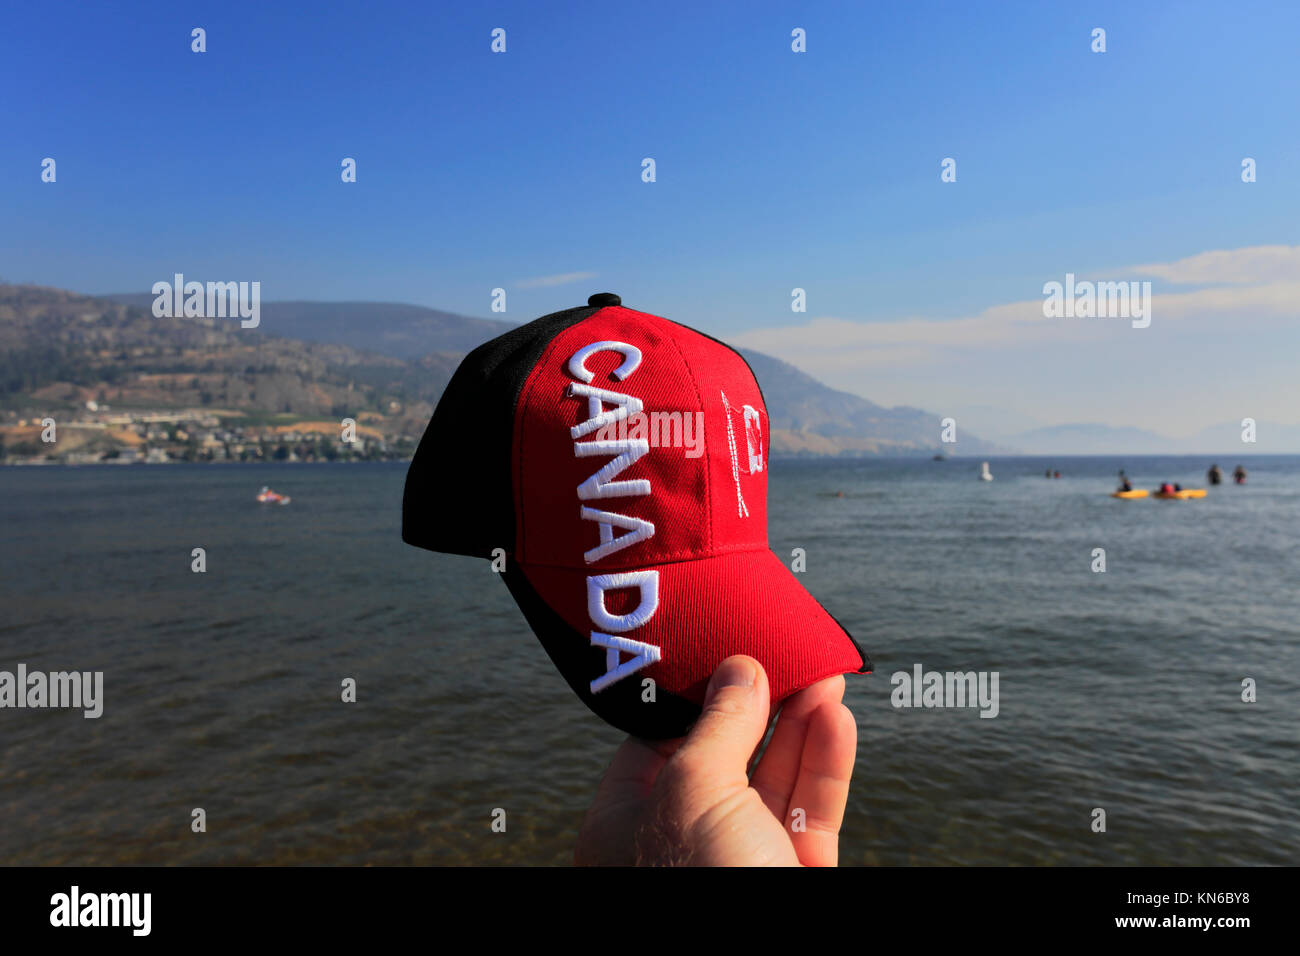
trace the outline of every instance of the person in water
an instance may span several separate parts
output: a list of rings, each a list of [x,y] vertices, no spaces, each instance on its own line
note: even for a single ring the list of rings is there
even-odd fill
[[[1211,485],[1219,485],[1222,481],[1222,472],[1217,464],[1212,465],[1207,473],[1207,479]]]
[[[1243,466],[1239,464],[1234,471],[1234,481],[1238,484],[1244,484],[1246,479],[1247,473]]]

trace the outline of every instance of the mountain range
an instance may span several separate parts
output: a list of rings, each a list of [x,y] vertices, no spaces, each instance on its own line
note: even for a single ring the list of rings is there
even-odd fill
[[[153,317],[153,294],[134,293],[94,296],[43,287],[0,284],[0,422],[30,412],[82,407],[95,398],[121,409],[210,408],[246,419],[338,418],[362,413],[390,435],[418,439],[442,391],[463,356],[477,345],[516,326],[509,321],[472,317],[403,303],[286,301],[263,303],[257,330],[242,330],[234,320]],[[799,456],[948,455],[1224,454],[1300,452],[1300,426],[1257,422],[1255,445],[1243,446],[1241,422],[1223,422],[1186,437],[1172,437],[1139,428],[1089,423],[1045,425],[1026,413],[973,405],[960,420],[974,423],[982,439],[963,426],[958,446],[939,444],[939,415],[909,406],[886,407],[825,385],[777,357],[742,349],[762,388],[771,421],[773,453]]]
[[[95,296],[34,286],[0,285],[0,418],[83,406],[88,399],[122,409],[205,408],[247,419],[268,416],[312,418],[367,414],[366,420],[389,435],[419,437],[443,389],[464,353],[512,327],[514,323],[466,316],[400,303],[286,301],[261,303],[259,328],[246,330],[230,319],[156,318],[152,313],[153,295],[136,293]],[[778,358],[742,349],[762,388],[770,417],[772,453],[803,456],[928,455],[938,452],[985,455],[1007,450],[965,433],[959,447],[939,444],[940,416],[917,408],[881,406],[858,396],[832,389]]]
[[[333,302],[284,301],[264,303],[261,310],[262,329],[283,338],[345,346],[405,360],[416,360],[432,352],[466,354],[479,344],[515,327],[515,323],[470,317],[408,304],[380,302]],[[102,297],[110,301],[138,307],[150,312],[155,298],[152,294],[111,294]]]
[[[1029,455],[1172,455],[1199,454],[1232,456],[1244,454],[1300,454],[1300,426],[1279,424],[1265,421],[1256,422],[1254,443],[1244,443],[1242,421],[1220,423],[1205,428],[1190,436],[1172,437],[1135,427],[1080,423],[1038,427],[1016,432],[998,432],[996,439]]]

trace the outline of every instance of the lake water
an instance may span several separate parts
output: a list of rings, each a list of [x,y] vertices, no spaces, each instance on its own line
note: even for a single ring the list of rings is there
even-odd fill
[[[568,863],[578,824],[621,735],[589,713],[565,686],[487,562],[421,552],[399,541],[403,464],[0,468],[0,670],[104,670],[105,714],[96,721],[65,710],[0,710],[0,863]],[[1199,502],[1110,499],[1118,467],[1147,489],[1165,480],[1203,487],[1206,458],[992,459],[993,483],[978,482],[976,461],[772,462],[770,538],[778,555],[806,550],[805,584],[873,656],[875,675],[849,678],[846,701],[859,719],[859,753],[840,852],[844,864],[1296,864],[1300,834],[1300,458],[1247,458],[1248,485],[1217,487]],[[899,709],[891,705],[891,673],[923,669],[999,672],[1000,708],[994,720],[973,709]],[[252,495],[265,483],[294,498],[289,507],[257,506]],[[359,703],[340,703],[340,681],[357,678]],[[207,573],[190,572],[192,548],[206,548]],[[192,808],[206,809],[208,832],[191,833]],[[1242,679],[1257,681],[1257,703],[1242,702]],[[491,832],[491,812],[507,810],[507,832]],[[1105,548],[1107,572],[1093,573],[1093,548]],[[1107,811],[1106,833],[1090,829],[1096,807]]]

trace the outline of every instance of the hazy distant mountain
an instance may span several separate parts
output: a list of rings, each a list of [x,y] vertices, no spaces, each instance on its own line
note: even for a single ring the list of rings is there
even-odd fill
[[[400,359],[417,359],[432,352],[466,353],[479,344],[515,327],[515,323],[464,316],[409,304],[374,302],[273,301],[261,303],[259,332],[305,341],[343,345]],[[155,295],[127,293],[107,295],[102,298],[151,310]]]
[[[1049,426],[1048,422],[1020,410],[980,404],[959,402],[951,405],[950,413],[956,421],[959,438],[967,431],[980,435],[986,440],[1000,444],[1016,445],[1016,437],[1020,434]]]
[[[80,406],[91,398],[121,408],[207,407],[253,413],[336,417],[366,411],[404,434],[418,434],[462,356],[477,345],[515,326],[509,323],[390,303],[263,302],[259,328],[244,331],[234,319],[154,319],[152,294],[128,294],[94,297],[39,287],[0,285],[0,412]],[[940,444],[940,416],[911,407],[886,408],[854,395],[832,389],[786,363],[765,354],[745,351],[764,394],[771,420],[773,453],[805,455],[868,455],[991,454],[1001,450],[961,430],[957,447]]]
[[[763,353],[741,350],[760,384],[771,420],[773,451],[791,454],[931,454],[941,451],[946,454],[992,454],[1000,449],[962,431],[957,445],[943,445],[940,441],[940,416],[904,405],[888,409],[858,396],[829,388],[795,367]]]
[[[1179,442],[1180,450],[1186,453],[1251,454],[1300,454],[1300,425],[1284,425],[1263,421],[1256,423],[1254,444],[1243,442],[1241,421],[1237,420],[1207,427],[1196,434]]]
[[[1075,454],[1167,454],[1178,452],[1177,442],[1160,434],[1133,427],[1116,427],[1098,424],[1079,423],[1039,428],[1013,435],[1010,441],[1027,455]]]
[[[1080,423],[1034,429],[1011,436],[1008,440],[1029,455],[1071,454],[1078,455],[1136,454],[1141,455],[1180,454],[1215,454],[1229,457],[1234,454],[1300,454],[1300,426],[1259,422],[1256,426],[1256,442],[1243,443],[1241,422],[1235,421],[1209,427],[1190,437],[1177,438],[1134,427],[1118,427],[1092,423]]]

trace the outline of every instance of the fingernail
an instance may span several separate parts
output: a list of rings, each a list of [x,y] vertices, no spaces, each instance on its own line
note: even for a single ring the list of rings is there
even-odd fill
[[[754,687],[756,677],[753,661],[743,658],[731,658],[723,662],[715,672],[711,679],[707,696],[709,700],[725,687]]]

